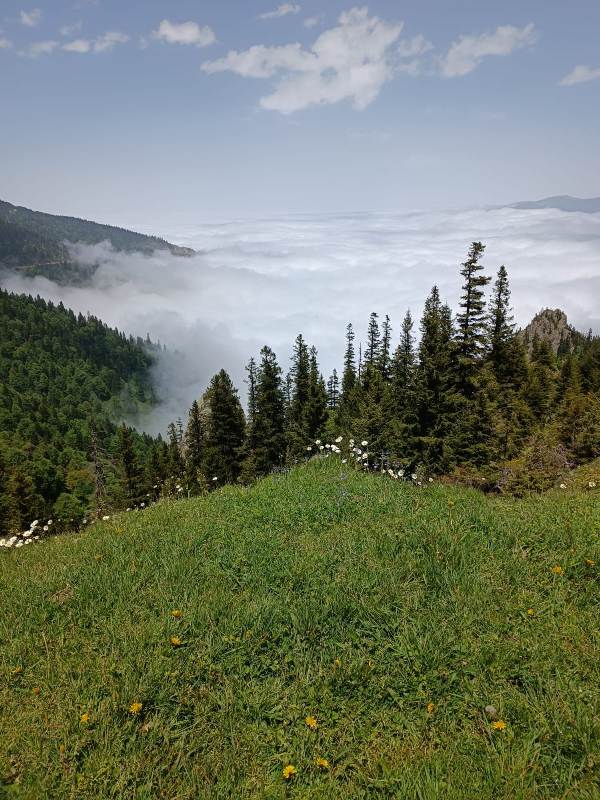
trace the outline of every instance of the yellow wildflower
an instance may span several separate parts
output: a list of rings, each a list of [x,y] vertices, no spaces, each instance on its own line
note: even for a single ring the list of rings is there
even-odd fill
[[[431,714],[433,713],[435,709],[435,705],[433,702],[429,702],[427,705],[427,711],[430,715]]]
[[[533,608],[529,608],[527,611],[527,615],[530,616],[534,616],[535,613]]]
[[[493,722],[491,726],[493,730],[502,731],[506,729],[506,723],[502,720],[498,720],[494,722]]]
[[[552,568],[551,572],[557,575],[562,575],[564,571],[562,567],[560,565],[556,565]]]
[[[284,767],[282,771],[283,776],[285,780],[290,780],[297,772],[296,767],[290,764]]]
[[[591,559],[587,558],[589,559],[585,559],[585,562],[587,566],[593,566],[595,565],[595,561]]]
[[[317,727],[318,723],[316,717],[310,715],[305,718],[305,722],[308,727],[314,731]]]
[[[175,609],[171,611],[171,616],[177,619],[181,618],[182,616],[182,611],[178,609]]]
[[[89,714],[86,712],[87,713],[83,713],[80,718],[80,723],[82,724],[86,724],[89,722],[90,718]]]
[[[334,661],[334,666],[337,668],[341,667],[341,660],[340,658],[336,658]]]
[[[129,712],[134,715],[136,715],[140,713],[143,707],[142,703],[138,701],[133,701],[135,702],[132,702],[129,708]]]
[[[319,757],[315,761],[316,766],[317,766],[323,769],[328,769],[330,765],[327,759]]]
[[[16,666],[12,671],[12,675],[15,676],[21,674],[23,670],[21,666]]]
[[[182,640],[177,636],[171,636],[170,639],[170,644],[174,647],[178,647],[182,644]]]

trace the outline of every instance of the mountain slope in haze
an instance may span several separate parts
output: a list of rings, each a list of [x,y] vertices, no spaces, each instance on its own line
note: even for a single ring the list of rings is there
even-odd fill
[[[596,213],[600,213],[600,197],[590,198],[586,199],[573,197],[568,195],[547,197],[536,201],[523,201],[512,204],[506,207],[525,210],[530,209],[555,209],[567,212]]]
[[[0,267],[11,270],[16,270],[29,276],[41,274],[61,283],[82,282],[92,274],[95,267],[78,263],[66,243],[93,245],[107,241],[118,252],[139,252],[149,254],[156,251],[167,251],[178,256],[190,256],[194,254],[193,250],[172,244],[160,238],[141,234],[114,226],[101,224],[77,218],[48,214],[13,205],[0,200]]]

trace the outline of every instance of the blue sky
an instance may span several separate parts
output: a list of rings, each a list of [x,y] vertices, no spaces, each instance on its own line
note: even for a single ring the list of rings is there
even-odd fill
[[[429,209],[501,203],[562,193],[590,196],[600,194],[599,124],[600,120],[600,4],[596,0],[496,2],[473,0],[398,2],[375,0],[363,5],[350,2],[200,0],[34,0],[30,3],[3,0],[0,16],[0,198],[57,213],[69,213],[123,224],[159,220],[196,220],[312,212]]]

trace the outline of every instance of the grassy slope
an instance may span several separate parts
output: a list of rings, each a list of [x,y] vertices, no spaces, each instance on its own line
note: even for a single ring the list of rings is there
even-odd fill
[[[592,494],[558,493],[523,501],[490,499],[471,491],[434,485],[420,490],[374,476],[346,473],[330,462],[321,461],[248,489],[227,488],[203,499],[161,504],[145,512],[116,517],[82,535],[2,554],[0,636],[0,796],[10,798],[390,798],[511,798],[599,798],[599,753],[598,566],[585,564],[585,558],[600,562],[600,506]],[[492,703],[508,726],[494,732],[482,709]],[[281,767],[295,764],[297,775],[285,784]],[[144,703],[138,717],[127,712],[132,700]],[[319,719],[314,732],[303,721],[311,713]],[[314,758],[327,758],[331,769],[319,770]],[[180,648],[169,645],[172,634],[184,640]],[[178,621],[169,613],[176,608],[184,613]],[[559,563],[563,576],[551,571]]]

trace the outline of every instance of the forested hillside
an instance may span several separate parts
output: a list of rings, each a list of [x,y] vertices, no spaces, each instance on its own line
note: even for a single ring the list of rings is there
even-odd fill
[[[54,515],[77,521],[84,515],[94,491],[94,469],[92,447],[92,430],[96,435],[98,460],[101,464],[105,492],[122,495],[118,470],[120,437],[115,421],[154,401],[148,373],[152,360],[148,344],[129,338],[92,317],[86,317],[42,300],[0,291],[0,495],[0,530],[15,529],[36,517]],[[153,441],[124,430],[142,458],[151,447]]]
[[[80,243],[91,245],[107,241],[118,251],[150,253],[159,250],[167,250],[176,255],[187,256],[194,254],[192,250],[176,246],[157,237],[144,235],[120,228],[70,217],[47,214],[16,206],[0,200],[0,266],[11,269],[18,269],[28,275],[43,274],[59,282],[81,281],[90,275],[94,268],[76,263],[65,243]]]

